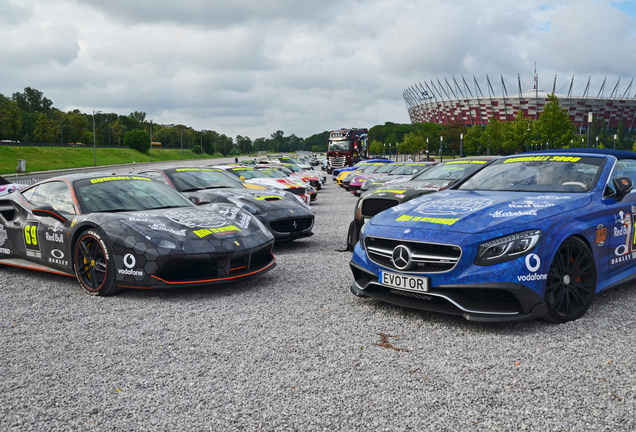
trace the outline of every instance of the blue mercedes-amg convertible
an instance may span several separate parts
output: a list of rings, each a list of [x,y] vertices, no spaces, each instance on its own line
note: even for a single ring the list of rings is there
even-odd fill
[[[351,293],[407,307],[458,315],[477,321],[514,321],[539,318],[554,322],[564,322],[577,319],[585,313],[596,294],[636,278],[636,193],[631,193],[636,177],[636,153],[601,149],[568,149],[529,153],[501,158],[446,191],[420,197],[380,213],[364,225],[350,264],[355,280],[351,287]]]

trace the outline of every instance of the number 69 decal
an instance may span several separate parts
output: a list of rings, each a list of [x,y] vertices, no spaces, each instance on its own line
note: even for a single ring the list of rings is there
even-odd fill
[[[40,251],[40,248],[38,238],[38,232],[39,222],[30,222],[25,225],[23,232],[24,236],[26,249],[36,251]]]

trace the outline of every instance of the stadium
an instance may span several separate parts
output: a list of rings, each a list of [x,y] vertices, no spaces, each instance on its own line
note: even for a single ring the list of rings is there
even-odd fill
[[[501,75],[501,82],[493,82],[486,75],[486,81],[480,83],[474,76],[472,86],[462,77],[459,83],[453,76],[450,83],[446,78],[426,81],[411,85],[403,93],[411,123],[427,123],[432,122],[447,125],[451,123],[461,122],[466,126],[487,125],[490,118],[496,118],[501,121],[514,121],[519,110],[532,119],[538,119],[545,106],[549,101],[548,95],[552,93],[558,97],[560,106],[566,110],[580,134],[587,130],[590,114],[599,128],[604,118],[606,128],[615,130],[622,121],[625,128],[631,131],[636,125],[636,94],[632,94],[633,79],[626,85],[621,85],[620,78],[613,84],[608,84],[606,79],[594,85],[591,76],[576,89],[574,77],[559,88],[556,75],[548,90],[540,89],[538,76],[535,71],[533,87],[525,91],[519,76],[516,83],[506,82]]]

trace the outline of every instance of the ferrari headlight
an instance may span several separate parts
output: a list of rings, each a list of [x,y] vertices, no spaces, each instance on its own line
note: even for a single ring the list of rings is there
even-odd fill
[[[170,249],[177,249],[181,247],[177,242],[162,235],[152,230],[147,229],[134,224],[129,222],[123,222],[128,226],[138,233],[145,237],[147,239],[158,246]]]
[[[239,200],[239,199],[228,197],[227,200],[231,203],[248,212],[254,215],[259,214],[262,212],[258,209],[250,205]]]
[[[528,230],[495,239],[479,245],[477,256],[475,260],[475,264],[485,266],[497,264],[515,259],[531,251],[538,243],[542,234],[542,230]]]

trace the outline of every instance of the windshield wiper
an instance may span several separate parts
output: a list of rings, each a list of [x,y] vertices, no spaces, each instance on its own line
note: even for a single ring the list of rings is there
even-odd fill
[[[119,212],[136,211],[140,211],[141,209],[121,208],[117,208],[115,209],[110,209],[98,210],[91,212],[94,213],[114,212]]]
[[[183,205],[167,205],[165,206],[160,207],[156,207],[145,209],[146,210],[154,210],[161,209],[176,208],[180,208],[185,206]]]

